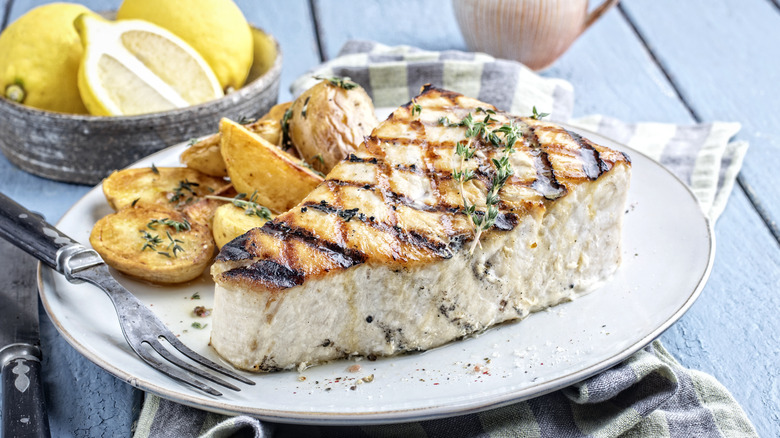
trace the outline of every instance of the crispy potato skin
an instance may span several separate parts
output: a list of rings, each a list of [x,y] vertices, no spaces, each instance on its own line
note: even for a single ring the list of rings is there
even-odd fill
[[[168,218],[179,222],[184,222],[185,216],[173,210],[151,206],[142,206],[124,209],[100,219],[93,228],[90,237],[90,244],[101,256],[107,264],[123,273],[155,283],[179,283],[188,281],[200,276],[208,266],[215,252],[215,245],[211,232],[207,226],[194,222],[190,223],[190,231],[177,231],[171,226],[160,224],[152,225],[153,229],[149,227],[150,221]],[[148,240],[143,237],[143,231],[160,238],[160,242],[153,248],[142,249]],[[183,249],[174,255],[166,232],[170,232],[171,238],[179,240],[178,244]],[[167,256],[159,252],[166,252]]]
[[[292,115],[289,121],[289,135],[300,156],[317,170],[327,174],[335,165],[349,154],[355,151],[378,123],[372,101],[365,91],[360,86],[347,90],[325,80],[308,90],[295,100],[292,106]]]
[[[250,194],[257,192],[256,202],[276,213],[286,211],[293,207],[319,184],[323,179],[315,173],[301,164],[299,160],[246,129],[245,127],[227,119],[220,121],[221,145],[221,152],[234,188],[240,193]]]
[[[182,209],[202,196],[222,190],[230,184],[224,178],[209,176],[193,169],[178,167],[162,167],[158,168],[132,168],[114,172],[104,180],[102,186],[104,194],[110,206],[115,210],[119,210],[132,206],[158,206],[174,209]]]
[[[267,221],[259,216],[246,214],[244,209],[237,207],[232,204],[224,204],[217,208],[214,214],[212,231],[217,247],[221,249],[225,244],[253,228],[262,227]]]
[[[224,177],[228,175],[225,163],[220,152],[220,143],[221,135],[216,133],[201,140],[193,144],[180,155],[180,162],[186,166],[211,176]],[[270,112],[260,119],[254,122],[244,125],[249,130],[257,134],[278,147],[281,143],[282,137],[281,119],[285,111],[277,118],[269,118]],[[288,107],[292,103],[287,103],[284,107]]]

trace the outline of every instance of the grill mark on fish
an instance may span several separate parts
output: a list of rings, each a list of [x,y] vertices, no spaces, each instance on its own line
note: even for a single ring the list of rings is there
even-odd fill
[[[247,249],[247,245],[254,245],[249,239],[250,235],[245,233],[224,245],[216,258],[217,261],[238,261],[252,259],[254,255],[253,252]]]
[[[248,266],[235,268],[221,274],[226,279],[234,278],[241,279],[246,279],[259,282],[273,289],[283,289],[295,287],[303,283],[305,278],[304,273],[290,268],[272,260],[261,260]]]
[[[365,254],[358,250],[344,247],[336,243],[325,240],[316,236],[309,229],[298,227],[290,227],[287,223],[270,221],[258,230],[281,240],[292,239],[297,239],[302,242],[326,255],[333,263],[343,268],[347,268],[359,264],[364,263],[367,258]]]
[[[583,170],[588,179],[595,180],[603,173],[609,170],[609,165],[601,159],[599,152],[593,147],[591,143],[576,133],[566,130],[564,130],[580,147],[578,151]]]
[[[528,135],[524,136],[524,140],[527,136],[530,143],[529,153],[532,156],[538,179],[530,186],[547,199],[552,200],[556,199],[562,196],[567,192],[566,188],[559,183],[555,177],[555,172],[548,155],[542,148],[536,135],[534,127],[523,122],[528,129],[527,131]]]

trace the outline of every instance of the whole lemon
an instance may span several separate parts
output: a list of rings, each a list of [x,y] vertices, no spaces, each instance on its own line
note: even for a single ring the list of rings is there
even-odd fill
[[[117,19],[140,19],[149,21],[168,30],[186,42],[199,52],[211,67],[223,88],[239,89],[244,83],[253,62],[253,40],[250,27],[238,6],[232,0],[124,0],[117,13]]]
[[[74,19],[81,14],[91,12],[82,5],[63,3],[52,3],[33,9],[8,26],[0,36],[0,91],[5,97],[28,106],[50,111],[69,113],[86,114],[87,111],[81,100],[77,84],[77,75],[83,51],[81,41],[73,25]]]

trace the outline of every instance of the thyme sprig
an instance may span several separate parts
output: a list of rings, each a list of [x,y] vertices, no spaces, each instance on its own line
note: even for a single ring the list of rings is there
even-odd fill
[[[165,249],[171,250],[173,254],[173,257],[177,257],[177,252],[185,252],[184,248],[178,244],[185,242],[182,240],[173,238],[170,232],[166,230],[166,235],[170,242]],[[170,257],[167,253],[161,252],[157,252],[159,253]]]
[[[191,227],[190,223],[185,219],[181,222],[167,218],[161,219],[152,219],[148,224],[147,222],[147,227],[152,230],[156,230],[156,225],[163,225],[168,226],[172,228],[177,232],[186,231],[190,231]]]
[[[419,118],[420,114],[421,116],[422,109],[421,105],[416,102],[413,101],[411,108],[411,114],[413,118],[415,117]]]
[[[289,133],[290,127],[290,120],[293,114],[292,107],[291,105],[285,112],[280,122],[281,130],[282,132],[281,147],[283,151],[287,151],[291,148],[293,144]]]
[[[205,198],[225,201],[230,202],[237,207],[244,209],[246,215],[253,215],[271,221],[272,217],[270,210],[266,207],[261,205],[256,202],[258,196],[257,191],[254,191],[252,195],[247,199],[247,193],[240,193],[233,198],[211,195],[204,196]]]
[[[314,79],[320,80],[324,80],[328,81],[331,85],[339,87],[346,90],[350,90],[358,86],[358,84],[354,82],[348,77],[340,77],[334,76],[330,77],[314,76]]]
[[[158,250],[157,249],[157,245],[159,245],[162,243],[162,239],[157,235],[153,235],[148,232],[144,230],[140,230],[142,237],[145,241],[145,242],[141,249],[142,252],[148,248],[154,251]]]
[[[459,142],[456,146],[456,154],[459,158],[459,167],[453,171],[453,178],[458,181],[465,212],[470,218],[475,230],[474,242],[470,250],[472,254],[477,245],[481,245],[480,240],[482,232],[489,229],[494,225],[499,212],[498,206],[500,202],[499,193],[509,178],[514,172],[509,161],[509,157],[514,151],[514,145],[523,135],[521,128],[512,122],[502,125],[497,128],[492,127],[499,121],[492,117],[496,112],[489,109],[477,108],[476,113],[485,113],[486,117],[476,120],[470,112],[460,123],[451,123],[447,117],[443,117],[438,121],[443,126],[461,126],[466,128],[467,143]],[[491,160],[496,170],[492,177],[490,188],[486,194],[484,211],[478,210],[476,204],[472,204],[465,198],[464,184],[475,177],[473,170],[465,168],[465,163],[475,155],[476,149],[473,145],[475,139],[480,139],[498,148],[502,148],[503,155],[499,158],[495,158]]]
[[[173,194],[169,200],[170,203],[188,203],[192,202],[197,194],[194,189],[194,188],[199,186],[200,184],[195,182],[191,182],[186,179],[185,180],[179,181],[179,185],[173,190]]]

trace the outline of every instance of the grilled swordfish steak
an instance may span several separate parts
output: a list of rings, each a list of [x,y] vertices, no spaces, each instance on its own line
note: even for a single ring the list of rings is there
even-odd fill
[[[490,105],[456,93],[426,86],[421,94],[383,121],[356,151],[332,169],[324,181],[296,207],[225,245],[211,271],[216,283],[211,343],[219,354],[240,369],[271,371],[311,365],[352,355],[372,357],[429,349],[576,297],[613,275],[621,260],[621,231],[631,168],[628,156],[594,143],[553,123],[502,113]]]

